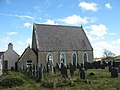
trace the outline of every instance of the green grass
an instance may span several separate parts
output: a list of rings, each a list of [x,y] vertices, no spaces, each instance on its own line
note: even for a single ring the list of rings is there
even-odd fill
[[[84,72],[86,72],[86,79],[82,80],[83,79],[79,79],[79,74],[77,70],[75,72],[75,78],[74,76],[73,80],[69,80],[69,79],[66,81],[73,81],[73,85],[72,87],[68,86],[60,87],[55,88],[54,90],[120,90],[120,73],[118,78],[112,78],[110,77],[110,73],[108,72],[108,68],[104,69],[90,69]],[[7,89],[0,87],[0,90],[53,90],[52,88],[48,88],[41,86],[41,83],[36,83],[36,81],[25,75],[23,73],[11,71],[8,71],[8,74],[4,76],[6,77],[4,78],[9,77],[14,77],[23,79],[25,83],[22,86],[10,88],[5,88]],[[60,72],[59,72],[55,75],[50,73],[49,75],[49,73],[45,73],[44,76],[46,81],[53,82],[54,79],[57,79],[57,82],[58,84],[62,82],[63,81],[65,80],[61,77]],[[92,72],[94,73],[94,76],[90,76],[89,73]],[[69,70],[68,73],[69,75]]]

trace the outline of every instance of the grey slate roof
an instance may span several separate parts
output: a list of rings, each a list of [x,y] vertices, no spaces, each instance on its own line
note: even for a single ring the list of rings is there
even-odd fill
[[[38,50],[41,51],[68,51],[83,50],[93,50],[91,45],[83,29],[84,28],[72,26],[68,26],[54,25],[37,24],[36,25],[35,23],[33,27],[35,28],[33,29],[35,32],[35,36]]]

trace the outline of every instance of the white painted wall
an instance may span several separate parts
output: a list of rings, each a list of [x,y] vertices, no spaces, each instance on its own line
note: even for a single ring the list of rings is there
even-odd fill
[[[4,54],[4,61],[6,61],[7,59],[8,63],[8,69],[11,69],[12,66],[15,70],[15,62],[17,62],[19,57],[19,55],[12,49],[8,49]]]
[[[18,60],[19,59],[19,55],[13,50],[13,45],[9,44],[8,47],[9,48],[5,51],[4,56],[4,61],[6,61],[7,59],[8,63],[8,69],[11,69],[12,66],[15,70],[15,64]]]

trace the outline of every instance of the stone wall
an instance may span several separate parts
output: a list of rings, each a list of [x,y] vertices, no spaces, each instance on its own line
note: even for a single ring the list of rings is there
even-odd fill
[[[66,64],[69,65],[67,64],[72,63],[72,57],[73,53],[76,53],[77,57],[77,61],[79,64],[83,63],[83,54],[86,53],[87,53],[88,57],[88,62],[93,62],[93,52],[91,51],[69,51],[71,52],[64,51],[66,52],[62,52],[65,54],[66,58]],[[56,63],[60,64],[60,53],[63,53],[61,52],[39,52],[38,55],[38,63],[39,67],[41,64],[45,66],[47,61],[47,59],[46,58],[48,53],[51,53],[53,56],[54,67],[56,64]]]

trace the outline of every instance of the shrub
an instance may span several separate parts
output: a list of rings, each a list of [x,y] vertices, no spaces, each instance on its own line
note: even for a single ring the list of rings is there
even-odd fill
[[[10,88],[17,86],[19,86],[23,84],[24,82],[22,79],[18,78],[5,78],[7,79],[3,79],[0,83],[0,86],[7,88],[9,87]]]

